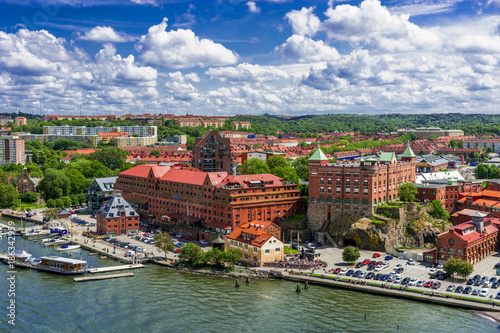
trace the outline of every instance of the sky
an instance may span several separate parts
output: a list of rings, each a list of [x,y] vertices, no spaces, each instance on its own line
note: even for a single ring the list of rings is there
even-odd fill
[[[344,113],[369,114],[394,113],[500,113],[500,0],[367,0],[361,1],[321,0],[212,0],[200,1],[164,0],[0,0],[0,112],[22,112],[38,114],[84,114],[88,115],[160,113],[206,115],[264,114],[289,115]]]

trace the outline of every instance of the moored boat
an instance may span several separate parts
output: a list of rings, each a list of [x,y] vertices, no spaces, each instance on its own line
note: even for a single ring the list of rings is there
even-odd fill
[[[7,258],[1,258],[8,264],[14,264],[15,266],[35,269],[45,271],[62,274],[74,275],[77,274],[82,274],[87,271],[87,261],[55,256],[48,256],[37,258],[34,257],[30,254],[22,250],[16,250],[14,258],[14,262],[9,262]]]
[[[66,251],[73,250],[77,249],[81,247],[81,245],[76,245],[71,243],[69,244],[65,244],[58,248],[57,247],[57,251]]]

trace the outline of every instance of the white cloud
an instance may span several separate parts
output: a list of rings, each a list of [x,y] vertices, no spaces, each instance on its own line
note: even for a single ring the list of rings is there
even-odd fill
[[[301,62],[308,62],[331,61],[335,60],[339,58],[339,54],[335,48],[327,45],[322,40],[315,41],[308,37],[295,34],[288,38],[286,42],[274,49],[286,56],[297,58]]]
[[[143,5],[147,5],[158,6],[158,3],[157,5],[156,0],[129,0],[133,3]]]
[[[196,8],[193,4],[190,4],[187,12],[179,16],[176,15],[176,23],[172,25],[175,27],[184,28],[188,28],[192,26],[196,23],[196,19],[195,15],[190,12]]]
[[[324,14],[329,18],[322,23],[329,37],[337,40],[349,42],[353,46],[365,46],[382,51],[399,52],[410,51],[418,49],[427,49],[440,47],[442,42],[433,32],[423,29],[409,21],[409,15],[402,14],[398,16],[391,14],[387,8],[382,6],[379,0],[365,0],[357,7],[349,5],[341,5],[334,8],[329,8]]]
[[[290,75],[285,71],[273,66],[266,66],[254,65],[246,63],[242,63],[234,67],[221,67],[208,69],[205,73],[211,80],[217,80],[223,82],[257,82],[276,81],[289,79]]]
[[[118,34],[112,27],[97,26],[87,32],[78,38],[82,40],[103,43],[119,43],[128,42],[134,39],[121,34]]]
[[[455,46],[458,51],[470,53],[486,53],[484,54],[493,53],[500,53],[500,36],[478,35],[464,35],[458,37],[454,42]]]
[[[248,1],[246,4],[247,8],[248,6],[248,11],[251,13],[255,13],[257,14],[261,12],[261,10],[256,4],[256,2],[252,1]]]
[[[486,5],[488,6],[493,4],[494,6],[499,7],[500,7],[500,0],[488,0],[487,4]]]
[[[313,36],[321,29],[321,22],[317,16],[313,14],[315,7],[305,8],[304,6],[300,11],[296,10],[291,10],[293,11],[287,13],[285,16],[288,21],[292,26],[292,30],[294,34]]]
[[[136,47],[145,63],[145,64],[171,68],[183,68],[227,65],[236,63],[239,60],[237,55],[223,46],[208,39],[200,39],[190,30],[179,29],[175,31],[166,31],[167,24],[167,20],[165,17],[162,23],[149,28],[148,34],[142,36]]]
[[[461,2],[463,2],[466,0],[422,0],[418,1],[410,0],[405,0],[403,1],[395,1],[396,5],[389,8],[392,13],[406,14],[410,14],[412,16],[425,15],[447,13],[451,12],[456,9],[456,5]]]

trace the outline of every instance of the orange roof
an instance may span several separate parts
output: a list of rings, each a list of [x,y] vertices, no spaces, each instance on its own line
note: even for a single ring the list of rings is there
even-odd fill
[[[199,186],[203,185],[207,175],[207,173],[196,169],[190,170],[172,169],[163,175],[160,179],[162,181],[185,183],[195,185],[199,185]]]
[[[127,132],[101,132],[103,133],[98,133],[98,136],[102,137],[111,136],[117,137],[118,136],[129,136],[129,133]]]
[[[154,174],[155,178],[159,178],[170,170],[169,166],[147,165],[139,165],[132,168],[119,173],[119,175],[124,175],[136,177],[147,178],[149,174],[150,170],[152,170]]]
[[[500,205],[500,202],[495,200],[479,199],[473,202],[474,205],[483,206],[492,207]]]
[[[266,243],[270,238],[275,236],[267,234],[264,230],[273,222],[265,221],[255,221],[240,226],[235,228],[227,237],[231,239],[243,242],[250,244],[254,246],[260,247]],[[243,237],[243,233],[251,237],[248,238]]]
[[[80,148],[82,149],[74,150],[65,150],[66,153],[71,154],[83,154],[87,155],[95,152],[101,149],[84,148]]]
[[[500,198],[500,191],[486,190],[482,190],[484,191],[480,192],[481,196],[487,197],[491,197]]]

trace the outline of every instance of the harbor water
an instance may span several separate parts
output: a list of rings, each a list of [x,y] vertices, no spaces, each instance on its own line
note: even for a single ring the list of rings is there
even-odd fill
[[[17,268],[15,283],[15,327],[8,323],[7,308],[11,298],[7,296],[10,285],[7,279],[9,269],[7,265],[0,265],[0,305],[1,310],[0,331],[27,332],[433,332],[483,332],[499,332],[499,323],[464,310],[343,290],[312,286],[299,294],[295,292],[295,283],[283,281],[253,280],[247,285],[241,279],[239,288],[235,288],[235,279],[190,274],[173,271],[149,263],[146,268],[134,270],[135,277],[75,283],[72,276],[57,275],[34,270]],[[16,237],[15,246],[36,256],[57,254],[54,248],[43,248],[40,244]],[[87,260],[94,268],[121,264],[109,259],[102,259],[84,250],[77,250],[72,253],[73,258]],[[5,236],[0,242],[0,252],[4,253],[8,247]]]

